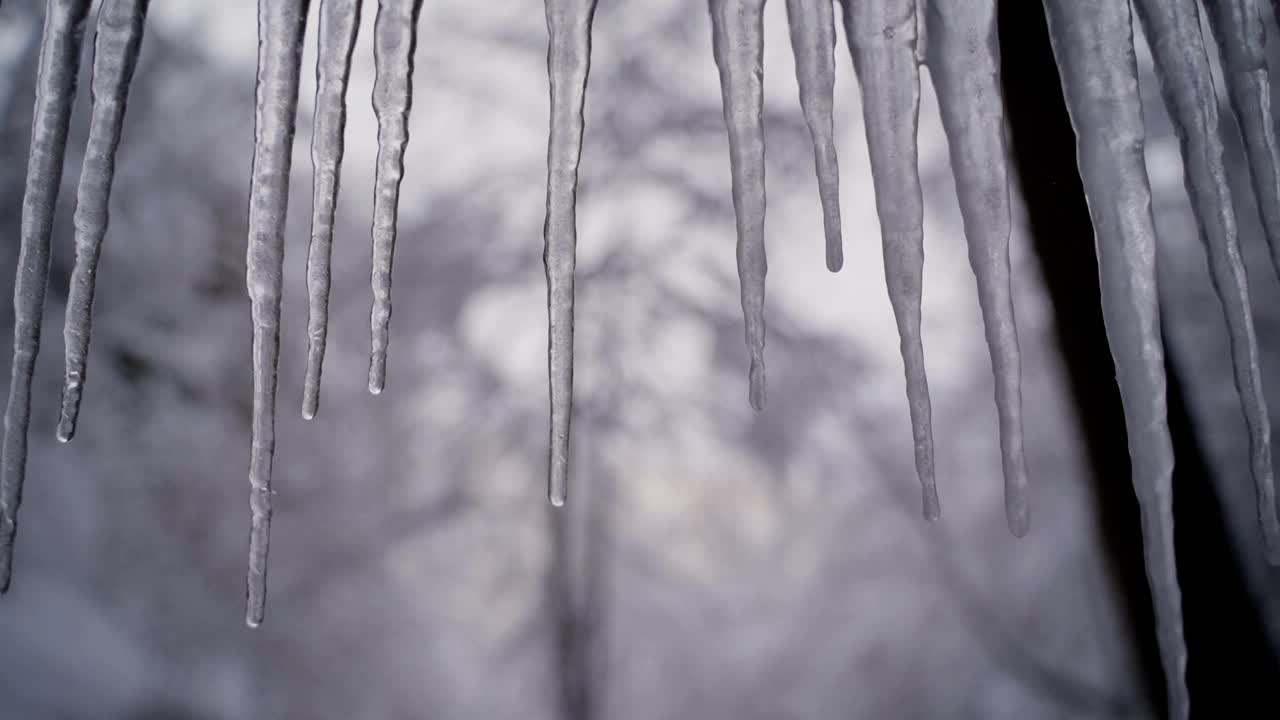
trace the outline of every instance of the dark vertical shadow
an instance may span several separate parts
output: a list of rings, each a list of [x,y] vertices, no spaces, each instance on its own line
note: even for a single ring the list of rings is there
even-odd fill
[[[1175,513],[1175,538],[1183,597],[1188,649],[1188,683],[1192,699],[1192,718],[1215,718],[1238,712],[1245,716],[1272,717],[1280,714],[1276,690],[1280,685],[1280,665],[1267,637],[1258,607],[1246,587],[1239,558],[1235,555],[1209,466],[1190,421],[1182,387],[1186,384],[1173,367],[1169,367],[1169,425],[1177,457],[1173,481]],[[1246,474],[1240,475],[1240,482],[1251,482]]]
[[[1076,162],[1074,133],[1067,113],[1041,1],[999,2],[999,29],[1002,57],[1001,65],[1014,164],[1030,221],[1031,243],[1040,263],[1053,309],[1057,336],[1068,372],[1071,392],[1086,444],[1099,511],[1098,520],[1110,575],[1122,593],[1132,643],[1140,662],[1146,700],[1162,716],[1166,714],[1164,683],[1155,639],[1153,615],[1143,562],[1138,506],[1130,481],[1130,467],[1121,403],[1103,323],[1092,227]]]
[[[1120,589],[1141,668],[1146,698],[1159,717],[1167,715],[1164,683],[1155,642],[1150,596],[1144,572],[1138,508],[1132,488],[1122,409],[1102,319],[1093,233],[1075,158],[1074,134],[1066,111],[1041,2],[1000,2],[1002,69],[1014,160],[1031,226],[1031,243],[1042,267],[1075,404],[1087,446],[1099,508],[1099,523],[1110,573]],[[1276,657],[1266,641],[1258,610],[1246,589],[1223,520],[1204,453],[1192,429],[1180,379],[1171,368],[1168,386],[1169,422],[1177,462],[1174,474],[1175,530],[1189,654],[1188,678],[1194,717],[1220,717],[1225,710],[1273,707],[1280,674]]]

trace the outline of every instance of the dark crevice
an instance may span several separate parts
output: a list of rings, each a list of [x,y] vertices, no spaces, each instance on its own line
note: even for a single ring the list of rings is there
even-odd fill
[[[1164,684],[1155,638],[1151,600],[1144,570],[1138,506],[1130,481],[1130,466],[1121,403],[1103,323],[1092,227],[1076,162],[1075,138],[1066,109],[1041,2],[1000,2],[1000,35],[1003,79],[1015,166],[1029,218],[1032,248],[1037,256],[1052,304],[1055,329],[1069,377],[1071,396],[1086,446],[1098,508],[1098,522],[1109,573],[1121,594],[1146,700],[1160,718],[1167,714]],[[1182,379],[1170,372],[1168,387],[1169,422],[1177,463],[1174,475],[1175,529],[1189,656],[1188,680],[1194,717],[1216,717],[1233,708],[1265,707],[1275,699],[1265,696],[1280,681],[1276,658],[1266,642],[1258,610],[1248,592],[1228,538],[1206,458],[1189,420]]]
[[[1130,481],[1130,467],[1121,402],[1102,318],[1098,269],[1093,243],[1093,232],[1076,160],[1074,134],[1065,105],[1041,2],[1000,2],[999,23],[1003,79],[1014,164],[1030,224],[1030,241],[1041,267],[1053,310],[1057,338],[1064,355],[1072,399],[1086,445],[1099,512],[1098,521],[1109,573],[1121,594],[1131,633],[1129,642],[1137,651],[1145,700],[1163,716],[1166,699],[1154,628],[1153,612],[1144,569],[1138,506]]]

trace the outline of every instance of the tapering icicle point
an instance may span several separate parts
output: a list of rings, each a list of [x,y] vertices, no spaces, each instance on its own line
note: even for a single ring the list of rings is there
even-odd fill
[[[576,194],[583,136],[585,96],[590,67],[591,31],[597,0],[546,0],[545,7],[548,31],[547,65],[550,91],[547,192],[543,256],[548,288],[550,429],[548,492],[550,503],[558,507],[565,503],[567,492],[572,406],[574,310],[574,275],[576,260]]]
[[[57,438],[66,443],[74,436],[86,377],[91,328],[91,315],[99,256],[109,221],[109,199],[114,173],[116,152],[120,141],[129,88],[137,62],[149,0],[104,0],[98,12],[91,85],[93,104],[84,163],[79,183],[74,221],[76,258],[71,278],[64,328],[65,354],[65,376]]]
[[[1145,137],[1128,2],[1082,3],[1077,0],[1044,0],[1068,109],[1077,137],[1078,162],[1095,231],[1104,320],[1122,401],[1132,467],[1132,480],[1140,507],[1146,569],[1154,605],[1157,638],[1165,674],[1171,719],[1187,720],[1189,701],[1185,680],[1186,658],[1181,601],[1174,552],[1172,497],[1173,450],[1167,424],[1165,369],[1159,319],[1155,262],[1155,235],[1143,149]]]
[[[21,220],[21,239],[14,293],[15,323],[10,392],[4,419],[4,435],[0,475],[0,593],[7,591],[11,581],[17,510],[21,504],[27,457],[31,389],[35,363],[40,344],[43,312],[49,273],[51,236],[56,201],[60,185],[72,104],[74,99],[84,27],[91,0],[48,0],[42,35],[42,43],[38,62],[32,137]]]
[[[713,34],[713,51],[719,74],[728,136],[737,237],[737,262],[750,363],[749,376],[749,400],[755,411],[763,410],[766,402],[766,390],[764,354],[766,328],[764,314],[765,284],[767,269],[764,235],[766,204],[765,179],[765,149],[762,117],[763,107],[763,20],[764,0],[709,0]]]
[[[310,0],[258,0],[258,63],[255,112],[255,141],[250,191],[247,263],[247,288],[251,304],[253,336],[253,405],[251,431],[250,486],[251,527],[247,584],[246,624],[256,628],[264,617],[271,514],[271,475],[275,440],[274,429],[281,306],[281,294],[289,182],[303,39]]]
[[[1231,107],[1242,136],[1256,201],[1276,272],[1280,274],[1280,144],[1276,132],[1277,119],[1273,112],[1266,48],[1266,33],[1259,0],[1202,0],[1218,47]]]
[[[1240,251],[1235,210],[1225,168],[1216,96],[1195,0],[1136,0],[1135,4],[1151,49],[1165,102],[1180,143],[1184,165],[1185,181],[1207,255],[1211,278],[1223,308],[1228,331],[1235,382],[1249,434],[1251,472],[1255,486],[1258,517],[1269,559],[1280,562],[1280,522],[1277,518],[1271,455],[1271,429],[1261,382],[1258,347],[1251,311],[1246,273]]]
[[[1003,100],[1001,96],[995,0],[955,0],[929,3],[930,46],[927,58],[948,142],[972,270],[975,276],[994,376],[1005,488],[1006,521],[1012,534],[1022,538],[1029,529],[1028,475],[1023,446],[1020,352],[1012,296],[1009,243],[1012,228]]]
[[[379,395],[385,387],[391,304],[392,262],[396,237],[400,188],[404,172],[404,155],[409,139],[408,122],[412,101],[412,85],[418,21],[423,0],[380,0],[374,26],[375,83],[373,93],[373,107],[378,120],[378,141],[372,235],[373,245],[371,282],[374,298],[371,314],[371,355],[369,373],[369,391]]]
[[[315,100],[312,149],[313,175],[313,201],[310,244],[307,264],[308,310],[307,355],[303,395],[302,414],[305,419],[313,419],[318,411],[321,378],[327,338],[331,254],[346,123],[346,97],[352,55],[359,24],[362,0],[321,0],[319,9]]]
[[[829,0],[787,0],[787,9],[802,110],[812,138],[825,233],[826,263],[829,270],[835,272],[841,269],[843,261],[839,196],[839,170],[834,140],[833,117],[836,29],[833,3]]]
[[[917,9],[915,0],[843,0],[845,30],[862,94],[863,113],[882,238],[887,286],[900,337],[914,443],[916,469],[922,488],[925,518],[934,519],[941,514],[935,482],[930,403],[921,335],[921,311],[923,260],[923,206],[917,159],[917,133],[920,86],[917,47]]]

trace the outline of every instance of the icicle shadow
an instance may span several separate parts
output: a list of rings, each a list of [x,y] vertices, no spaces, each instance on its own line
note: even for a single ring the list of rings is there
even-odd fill
[[[1099,262],[1104,320],[1123,405],[1135,492],[1139,500],[1147,575],[1155,609],[1157,637],[1166,678],[1171,718],[1185,720],[1190,710],[1185,681],[1186,657],[1181,600],[1174,554],[1171,476],[1174,460],[1167,420],[1165,377],[1155,272],[1155,237],[1143,148],[1145,138],[1129,5],[1123,2],[1079,4],[1078,0],[1044,0],[1055,54],[1072,123],[1076,130],[1078,162],[1095,231],[1095,247]]]
[[[31,389],[40,340],[50,261],[50,246],[56,201],[60,187],[71,111],[74,100],[84,28],[91,0],[48,0],[37,72],[33,127],[22,213],[20,248],[14,294],[15,320],[10,392],[4,419],[4,436],[0,475],[0,593],[7,591],[11,581],[17,510],[21,504],[27,457]]]

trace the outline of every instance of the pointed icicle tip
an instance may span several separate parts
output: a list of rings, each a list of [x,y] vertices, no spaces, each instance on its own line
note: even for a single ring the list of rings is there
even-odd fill
[[[1016,503],[1006,501],[1006,518],[1009,531],[1016,538],[1020,539],[1026,536],[1030,529],[1030,514],[1028,505],[1025,503]]]
[[[757,411],[764,407],[764,355],[766,328],[764,308],[767,267],[764,236],[766,205],[765,178],[765,147],[762,117],[763,107],[763,20],[764,0],[709,0],[713,39],[713,52],[721,84],[724,116],[727,126],[737,238],[737,263],[745,325],[745,338],[751,360],[749,400]]]
[[[1021,363],[1014,308],[1010,264],[1011,208],[1003,97],[1001,89],[996,0],[955,0],[928,4],[929,50],[926,54],[948,144],[972,271],[977,281],[979,300],[995,383],[995,393],[1004,480],[1005,512],[1008,528],[1015,537],[1023,537],[1029,530],[1028,473],[1024,454],[1021,385]]]
[[[354,46],[359,26],[362,0],[321,0],[318,27],[315,105],[313,120],[314,129],[311,152],[313,167],[313,199],[310,241],[307,264],[308,310],[307,352],[303,394],[302,417],[307,420],[314,419],[318,411],[323,362],[327,343],[332,246],[346,123],[346,96]]]
[[[937,521],[941,517],[940,503],[936,488],[931,486],[922,490],[922,515],[925,520],[931,522]]]
[[[74,218],[76,257],[71,279],[64,325],[65,365],[61,410],[57,431],[58,441],[66,443],[75,435],[86,374],[91,330],[91,315],[99,255],[108,227],[110,194],[115,171],[115,158],[121,137],[128,94],[138,57],[149,0],[106,0],[99,8],[94,46],[91,87],[92,106],[89,133],[78,189]]]
[[[249,473],[251,522],[248,557],[246,618],[260,623],[264,613],[270,532],[272,467],[275,445],[275,411],[280,340],[281,297],[289,182],[302,51],[309,0],[258,0],[258,67],[255,94],[255,142],[250,184],[246,284],[251,305],[253,386]]]
[[[584,129],[584,107],[590,68],[591,36],[596,0],[545,0],[548,34],[547,68],[550,94],[546,211],[544,226],[544,261],[548,292],[548,366],[550,409],[548,492],[552,506],[564,505],[568,480],[573,391],[574,323],[576,248],[576,196]]]
[[[920,85],[917,51],[917,9],[915,0],[844,0],[844,23],[855,70],[860,86],[876,206],[880,223],[887,288],[900,339],[917,474],[925,496],[925,517],[938,517],[930,402],[921,331],[921,313],[924,254],[923,239],[923,201],[918,168],[917,133]]]
[[[1044,0],[1052,44],[1071,121],[1076,131],[1080,172],[1095,229],[1103,313],[1123,408],[1132,468],[1132,480],[1139,505],[1145,564],[1153,602],[1157,638],[1168,694],[1169,716],[1175,720],[1188,719],[1190,703],[1185,677],[1187,658],[1180,591],[1175,560],[1172,496],[1173,449],[1167,422],[1166,380],[1160,328],[1155,260],[1156,241],[1144,155],[1145,135],[1129,3],[1081,3],[1076,0]]]
[[[41,340],[42,316],[47,292],[52,228],[61,179],[71,112],[75,95],[84,27],[91,0],[48,0],[37,71],[31,142],[22,207],[21,233],[14,292],[14,335],[9,396],[4,418],[4,434],[0,462],[0,592],[8,588],[11,578],[17,514],[22,498],[27,459],[32,381]]]
[[[839,171],[834,139],[833,118],[836,33],[834,7],[831,0],[787,0],[787,9],[802,110],[811,135],[824,225],[826,267],[832,272],[838,272],[843,267],[843,257],[839,195]]]
[[[374,24],[375,77],[372,103],[378,123],[378,148],[376,164],[374,207],[372,230],[372,263],[371,282],[374,298],[370,316],[371,332],[371,351],[369,375],[369,391],[376,396],[385,388],[390,321],[392,310],[392,264],[396,239],[400,190],[404,172],[404,157],[409,139],[409,114],[411,110],[414,62],[422,0],[380,0]]]

